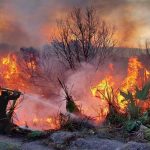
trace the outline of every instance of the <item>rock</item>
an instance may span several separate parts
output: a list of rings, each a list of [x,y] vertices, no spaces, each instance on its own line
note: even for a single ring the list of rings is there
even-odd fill
[[[149,128],[143,125],[141,125],[140,128],[141,131],[147,130]]]
[[[2,135],[0,135],[0,150],[53,150],[53,148],[49,148],[49,147],[44,145],[43,143],[44,142],[40,140],[32,142],[24,141],[24,139],[20,138],[10,137]]]
[[[63,144],[66,140],[70,139],[79,135],[78,132],[73,132],[63,131],[60,131],[53,133],[50,138],[54,143],[59,144]]]
[[[145,137],[144,138],[145,134],[144,136],[146,130],[148,129],[146,126],[142,125],[141,124],[140,128],[136,133],[136,141],[144,141]]]
[[[141,143],[133,142],[128,142],[127,144],[123,144],[125,145],[117,149],[118,150],[150,150],[150,144]]]
[[[50,148],[40,144],[37,140],[36,142],[32,142],[26,143],[22,145],[21,150],[55,150],[52,148]]]
[[[2,142],[0,142],[0,150],[20,150],[22,149],[18,146],[14,144]]]
[[[77,150],[81,149],[86,150],[84,149],[89,150],[115,150],[120,147],[123,146],[123,143],[122,143],[118,141],[105,139],[93,138],[88,138],[84,139],[82,138],[78,138],[77,140],[72,142],[72,144],[71,144],[69,149],[72,150]]]

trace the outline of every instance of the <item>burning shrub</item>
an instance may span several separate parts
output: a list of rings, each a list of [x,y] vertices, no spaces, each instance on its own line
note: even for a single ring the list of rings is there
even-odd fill
[[[136,88],[136,92],[134,93],[132,93],[128,91],[128,93],[127,93],[120,91],[121,95],[128,101],[127,113],[128,111],[128,120],[125,126],[125,127],[129,132],[139,129],[139,128],[142,123],[145,124],[150,121],[149,120],[150,118],[149,119],[148,111],[143,113],[142,110],[142,108],[138,105],[138,101],[136,100],[145,101],[149,99],[150,83],[150,82],[149,82],[145,84],[141,90],[137,87]]]
[[[128,107],[129,119],[134,120],[134,119],[138,119],[140,117],[141,113],[141,108],[138,106],[137,101],[138,100],[139,100],[143,101],[148,100],[149,96],[148,98],[149,94],[150,86],[150,82],[146,84],[145,84],[143,88],[140,90],[137,86],[136,88],[136,92],[137,93],[133,94],[132,93],[128,91],[128,93],[127,93],[120,91],[121,94],[125,99],[126,100],[128,101]]]
[[[103,80],[96,86],[91,89],[93,95],[97,97],[102,101],[104,100],[107,101],[108,105],[108,110],[106,114],[103,113],[103,116],[106,116],[106,121],[107,119],[109,123],[117,125],[121,125],[125,127],[126,130],[130,132],[131,131],[139,129],[139,125],[140,126],[142,122],[140,121],[142,120],[146,122],[149,120],[148,113],[143,113],[149,110],[149,95],[150,87],[149,76],[147,76],[147,73],[142,74],[142,76],[139,75],[141,75],[141,71],[144,72],[149,72],[148,70],[143,67],[142,63],[139,62],[137,58],[131,58],[129,59],[128,68],[128,75],[123,82],[122,86],[120,87],[121,91],[117,90],[116,89],[116,85],[113,80],[112,77],[113,79],[112,75],[107,77]],[[144,68],[146,70],[141,70]],[[145,84],[143,87],[141,86]]]
[[[59,78],[58,80],[61,86],[65,93],[66,107],[67,112],[75,114],[77,114],[81,113],[78,107],[75,103],[71,95],[70,95],[66,86]]]
[[[89,117],[85,116],[81,118],[79,116],[78,118],[76,117],[77,118],[73,117],[75,118],[72,117],[68,114],[64,114],[60,113],[59,117],[60,123],[60,129],[64,130],[75,131],[80,131],[86,129],[95,129],[95,126],[92,124],[91,119],[92,121],[91,117]]]

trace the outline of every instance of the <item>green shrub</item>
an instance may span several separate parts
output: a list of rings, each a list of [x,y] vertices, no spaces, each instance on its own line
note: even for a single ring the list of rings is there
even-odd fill
[[[134,120],[128,120],[124,125],[124,129],[129,132],[131,132],[139,130],[141,123],[140,121]]]
[[[30,133],[28,133],[27,138],[31,140],[34,140],[45,137],[46,135],[46,133],[41,131],[33,131]]]
[[[126,93],[122,91],[120,91],[120,93],[125,99],[126,100],[128,101],[128,108],[127,106],[128,112],[128,116],[130,120],[135,120],[139,118],[140,114],[140,109],[136,104],[133,94],[128,91],[127,93]]]
[[[109,123],[115,125],[117,125],[120,126],[118,125],[122,126],[127,119],[126,115],[124,114],[119,113],[117,109],[116,111],[116,108],[114,106],[110,106],[110,110],[108,116],[107,114],[107,118],[106,118]]]
[[[66,108],[67,112],[72,113],[80,113],[80,111],[78,107],[74,101],[71,95],[68,90],[67,85],[66,87],[65,83],[63,83],[58,77],[58,81],[64,91],[65,95],[66,104]]]
[[[120,91],[120,93],[125,99],[126,100],[128,101],[128,110],[129,116],[131,120],[137,119],[139,118],[141,114],[141,110],[140,109],[136,103],[137,98],[139,100],[140,100],[144,101],[148,99],[150,87],[150,82],[149,82],[145,84],[141,90],[137,87],[135,89],[135,94],[131,93],[132,92],[127,91],[127,93],[122,91]]]

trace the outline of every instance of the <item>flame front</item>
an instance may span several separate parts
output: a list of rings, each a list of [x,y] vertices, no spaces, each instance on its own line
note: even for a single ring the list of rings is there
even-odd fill
[[[28,82],[29,81],[24,80],[23,76],[26,76],[26,79],[30,81],[30,75],[24,75],[24,71],[23,73],[19,65],[17,57],[15,54],[9,54],[6,56],[1,58],[0,61],[0,74],[1,86],[26,92],[27,91],[32,91],[32,88]],[[32,114],[24,114],[28,112],[22,112],[21,119],[21,120],[19,119],[15,120],[15,123],[20,126],[30,126],[31,128],[46,129],[54,129],[59,128],[59,126],[58,119],[55,117],[48,116],[44,118],[39,116],[33,117],[35,116],[30,116]],[[26,64],[28,68],[32,68],[34,71],[36,68],[36,63],[33,61]],[[29,120],[25,120],[25,116],[29,116],[27,118],[32,118]],[[15,110],[16,114],[18,111],[19,110]]]
[[[92,95],[99,98],[101,100],[105,100],[109,102],[109,101],[113,101],[114,105],[120,106],[119,107],[118,112],[125,113],[126,113],[127,109],[127,101],[124,101],[124,100],[123,96],[120,95],[120,91],[121,90],[124,91],[124,92],[131,91],[132,91],[133,94],[135,94],[135,87],[137,86],[141,88],[143,83],[142,82],[150,80],[150,71],[148,71],[136,57],[131,57],[129,60],[128,65],[127,76],[123,81],[120,88],[117,86],[117,82],[113,82],[113,77],[107,77],[101,81],[100,82],[98,85],[92,88],[91,89]],[[105,116],[109,113],[109,108],[103,108],[107,110],[106,114],[102,114]],[[148,102],[147,104],[143,104],[142,107],[150,107]],[[142,75],[141,72],[144,72]],[[118,88],[121,89],[117,90]],[[116,93],[113,92],[116,91]],[[138,100],[137,101],[138,103]]]
[[[144,65],[135,57],[130,57],[128,63],[127,76],[118,84],[120,80],[112,74],[115,72],[115,67],[113,63],[109,64],[109,69],[111,73],[106,72],[106,75],[97,85],[92,87],[91,90],[92,95],[97,98],[101,105],[99,116],[95,116],[96,123],[104,121],[106,117],[109,112],[109,102],[114,103],[114,105],[118,107],[118,112],[125,113],[126,113],[127,109],[127,102],[122,100],[124,100],[124,99],[120,94],[119,90],[126,92],[129,90],[133,93],[135,93],[135,86],[137,86],[141,88],[144,83],[150,80],[150,71],[144,67]],[[28,73],[27,76],[22,70],[22,69],[19,64],[17,55],[13,54],[8,54],[10,55],[0,58],[0,78],[1,86],[7,87],[13,89],[19,89],[17,90],[32,92],[33,90],[30,83],[31,79],[31,77]],[[21,119],[14,122],[21,126],[23,125],[28,126],[35,128],[42,129],[55,129],[59,128],[60,124],[59,123],[59,118],[54,117],[53,115],[45,114],[50,110],[48,110],[43,116],[37,115],[26,114],[29,113],[24,110],[20,110],[21,112]],[[28,68],[34,70],[32,71],[37,71],[38,69],[35,62],[34,61],[26,63],[27,67]],[[149,102],[145,103],[140,103],[137,99],[137,101],[143,108],[144,109],[150,107]],[[39,109],[38,107],[42,107],[37,105],[35,108],[31,106],[31,110],[32,109],[34,108],[38,115],[38,113],[38,111],[44,111],[43,109]],[[85,107],[84,109],[85,115],[89,110]],[[26,77],[26,80],[22,77]],[[16,110],[16,113],[18,113],[18,110]],[[91,102],[94,103],[94,101]]]

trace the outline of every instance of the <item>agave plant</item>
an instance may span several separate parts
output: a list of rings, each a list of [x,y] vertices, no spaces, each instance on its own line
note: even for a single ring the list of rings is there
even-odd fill
[[[75,103],[72,97],[69,93],[66,85],[59,79],[58,80],[61,86],[65,93],[66,107],[67,112],[72,113],[80,113],[80,111],[78,107]]]
[[[148,82],[148,84],[147,82],[141,90],[137,87],[136,86],[136,91],[135,98],[141,100],[145,100],[149,99],[149,94],[150,86],[150,82]]]
[[[139,118],[140,113],[140,109],[137,105],[133,95],[132,93],[128,91],[127,93],[126,93],[122,91],[120,91],[120,93],[125,99],[126,100],[128,101],[128,107],[129,119],[134,120]]]
[[[130,119],[138,119],[140,116],[141,110],[140,112],[140,107],[138,107],[138,104],[137,106],[136,101],[137,99],[143,101],[148,100],[149,98],[150,82],[149,82],[145,84],[142,89],[140,89],[136,86],[135,90],[135,94],[130,93],[132,92],[127,91],[127,93],[122,91],[120,91],[120,93],[125,99],[126,100],[128,101],[128,112],[130,116]]]
[[[106,85],[104,89],[102,90],[97,90],[97,91],[101,97],[102,98],[108,102],[109,109],[109,113],[107,114],[106,121],[107,121],[111,124],[116,125],[118,126],[123,124],[126,120],[126,114],[123,114],[119,112],[119,108],[120,110],[118,103],[117,95],[118,91],[116,91],[112,88],[114,87],[109,86],[107,82],[106,81]]]

